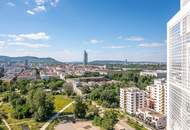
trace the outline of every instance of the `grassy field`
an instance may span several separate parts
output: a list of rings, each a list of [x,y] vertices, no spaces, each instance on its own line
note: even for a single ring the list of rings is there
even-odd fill
[[[59,111],[65,106],[72,102],[73,100],[72,99],[67,97],[63,95],[55,95],[54,98],[55,105],[54,103],[55,111],[59,112],[57,111]],[[53,130],[54,129],[54,125],[55,126],[60,122],[59,119],[57,119],[52,122],[51,123],[48,127],[47,130]],[[74,106],[72,104],[70,107],[66,109],[63,113],[64,114],[62,115],[67,114],[73,113],[74,110]]]
[[[127,124],[136,129],[137,130],[148,130],[143,126],[141,125],[137,122],[132,119],[128,119]]]
[[[73,101],[72,99],[67,97],[64,95],[55,95],[54,97],[54,101],[55,105],[54,103],[55,110],[56,112],[60,111],[63,107],[67,105]],[[73,108],[72,106],[71,109],[70,107],[67,111],[66,109],[67,112],[72,112]]]

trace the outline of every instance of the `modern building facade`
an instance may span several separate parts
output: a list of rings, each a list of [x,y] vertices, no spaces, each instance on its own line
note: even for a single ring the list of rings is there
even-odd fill
[[[144,108],[145,106],[145,92],[143,90],[139,90],[139,89],[135,87],[131,87],[129,88],[120,88],[120,108],[121,110],[130,114],[136,114],[137,110],[141,108]]]
[[[137,117],[144,122],[149,125],[157,129],[158,130],[165,130],[166,126],[166,116],[155,111],[151,109],[147,108],[142,108],[144,109],[139,109],[137,113],[136,112],[136,117]]]
[[[84,55],[83,64],[86,65],[88,64],[88,54],[85,50],[84,53]]]
[[[181,0],[181,8],[179,12],[168,22],[167,27],[167,57],[168,67],[167,71],[168,77],[167,75],[168,81],[168,95],[167,122],[167,130],[190,130],[190,0]]]

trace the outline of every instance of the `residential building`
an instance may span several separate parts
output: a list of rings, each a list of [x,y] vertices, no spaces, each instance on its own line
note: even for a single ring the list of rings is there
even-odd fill
[[[147,86],[147,90],[146,103],[147,108],[153,109],[157,112],[158,112],[162,114],[166,114],[167,108],[167,86],[166,79],[162,78],[164,79],[156,79],[154,80],[154,84],[153,84],[149,86]]]
[[[88,54],[85,50],[84,53],[84,59],[83,64],[86,65],[88,64]]]
[[[139,89],[135,87],[132,87],[128,88],[120,88],[120,106],[121,110],[130,114],[135,114],[136,112],[139,108],[144,108],[145,106],[145,93],[144,91]]]
[[[151,84],[150,86],[147,86],[146,91],[146,107],[152,109],[156,108],[155,107],[155,99],[154,101],[155,97],[154,94],[155,96],[154,87],[153,88]]]
[[[167,75],[168,81],[168,98],[167,119],[167,129],[170,130],[190,130],[190,0],[181,0],[181,8],[179,12],[167,23],[167,51],[168,73],[167,71],[168,77]]]
[[[166,78],[167,72],[166,70],[145,70],[139,73],[141,74],[139,75],[144,76],[150,76],[158,78]]]
[[[138,112],[136,112],[136,116],[141,120],[147,124],[159,130],[161,130],[165,129],[166,125],[166,115],[161,114],[151,109],[147,108],[141,108],[143,109],[138,109]]]

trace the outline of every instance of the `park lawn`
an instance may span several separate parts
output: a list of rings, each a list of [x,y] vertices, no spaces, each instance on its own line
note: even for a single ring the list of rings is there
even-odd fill
[[[59,111],[64,107],[73,101],[72,99],[67,97],[68,96],[62,95],[55,95],[54,98],[54,102],[55,112],[58,112]],[[72,107],[71,108],[72,110]]]
[[[11,116],[12,110],[11,105],[8,103],[3,103],[0,107],[0,109],[4,111],[7,115],[7,119],[6,120],[10,126],[13,130],[21,130],[21,125],[28,125],[30,129],[35,130],[39,130],[39,128],[45,123],[43,122],[37,122],[33,119],[31,118],[19,119],[15,119]]]
[[[59,111],[64,107],[73,101],[72,99],[67,97],[68,96],[62,95],[55,95],[54,98],[54,103],[55,111],[57,112]],[[55,126],[60,122],[58,121],[60,120],[56,119],[52,122],[51,122],[47,129],[48,130],[53,130]],[[64,115],[65,114],[70,114],[74,112],[74,106],[73,104],[65,110],[62,114]]]
[[[143,126],[139,124],[139,123],[132,119],[128,119],[127,124],[136,129],[137,130],[148,130]]]

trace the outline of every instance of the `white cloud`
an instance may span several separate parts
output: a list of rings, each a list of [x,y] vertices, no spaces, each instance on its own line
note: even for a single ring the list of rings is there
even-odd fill
[[[102,47],[104,48],[117,49],[122,49],[127,47],[125,46],[108,46],[106,47]]]
[[[36,33],[23,34],[13,35],[15,34],[11,35],[8,35],[8,37],[13,38],[14,41],[19,41],[34,40],[48,40],[50,37],[44,32],[40,32]]]
[[[27,10],[27,13],[31,15],[36,15],[34,14],[38,13],[46,12],[46,7],[44,6],[37,6],[31,10]]]
[[[148,48],[158,48],[164,46],[164,44],[160,43],[143,43],[138,45],[139,47]]]
[[[60,0],[34,0],[36,5],[39,6],[45,6],[45,4],[48,5],[48,4],[54,7],[56,7]]]
[[[44,6],[38,6],[33,9],[31,10],[35,13],[46,12],[46,7]]]
[[[12,43],[8,43],[8,45],[21,46],[27,47],[30,48],[47,48],[51,46],[47,44],[34,44],[22,42],[10,42]]]
[[[44,5],[47,1],[48,0],[35,0],[35,3],[40,6],[40,5]]]
[[[52,6],[56,7],[56,6],[59,2],[61,0],[34,0],[35,4],[38,6],[45,6],[45,4],[48,5],[48,4]]]
[[[31,15],[34,15],[36,13],[30,10],[27,10],[26,12]]]
[[[59,2],[59,0],[33,0],[32,3],[33,4],[34,4],[33,8],[28,9],[26,12],[31,15],[34,15],[38,13],[47,12],[47,7],[56,7]],[[30,4],[28,0],[27,2],[26,0],[25,5],[29,6]]]
[[[50,3],[51,6],[56,7],[59,2],[59,0],[52,0]]]
[[[130,37],[119,36],[118,39],[130,41],[139,41],[137,42],[141,41],[144,41],[144,38],[140,36],[128,36]]]
[[[92,44],[104,43],[103,42],[103,40],[91,39],[89,42]]]
[[[7,5],[13,7],[17,6],[12,2],[8,2]]]
[[[15,7],[16,5],[12,2],[8,2],[7,5],[11,7]]]

